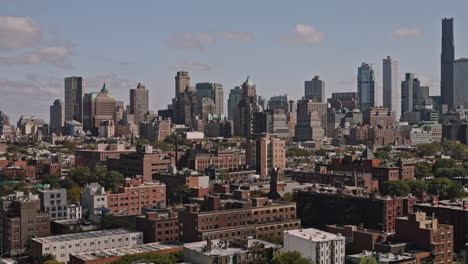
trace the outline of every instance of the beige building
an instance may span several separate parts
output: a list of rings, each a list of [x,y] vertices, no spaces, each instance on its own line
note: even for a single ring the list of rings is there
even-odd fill
[[[270,171],[276,168],[285,168],[286,164],[285,152],[286,154],[285,148],[286,144],[284,140],[274,137],[270,135],[262,135],[253,140],[248,141],[246,153],[247,164],[253,165],[256,169],[258,174],[262,177],[268,177]]]

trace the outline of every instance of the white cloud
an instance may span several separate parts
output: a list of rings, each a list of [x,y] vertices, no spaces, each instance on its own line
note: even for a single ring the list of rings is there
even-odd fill
[[[25,65],[42,64],[51,64],[61,68],[71,68],[71,65],[67,63],[66,59],[71,53],[68,47],[62,46],[49,46],[25,53],[21,55],[12,57],[0,57],[0,64],[14,65],[21,64]]]
[[[212,45],[216,42],[215,38],[211,35],[207,34],[200,34],[187,33],[170,37],[169,41],[169,45],[174,48],[184,50],[184,49],[201,51],[205,50],[207,46]]]
[[[45,83],[38,82],[37,80],[33,81],[18,81],[6,79],[0,79],[0,92],[6,94],[10,95],[14,94],[24,96],[39,96],[44,97],[57,96],[61,96],[63,88],[61,88],[60,84],[55,82]]]
[[[291,44],[305,44],[310,45],[317,44],[324,40],[325,38],[325,33],[318,31],[313,25],[305,24],[297,24],[292,31],[294,35],[294,36],[283,40],[284,43]]]
[[[174,70],[194,70],[205,71],[210,70],[210,66],[208,65],[195,62],[191,61],[192,60],[188,60],[171,66],[169,66],[169,69]]]
[[[252,33],[248,32],[243,32],[225,31],[221,31],[223,32],[218,32],[218,35],[224,38],[230,39],[233,40],[246,41],[250,41],[254,39],[254,37]]]
[[[30,47],[34,46],[41,41],[41,26],[28,17],[1,16],[0,17],[0,49],[7,50],[11,50],[19,48]]]
[[[390,33],[393,37],[399,37],[403,38],[408,37],[416,37],[422,35],[422,30],[418,28],[405,27],[401,27],[394,30]]]
[[[128,89],[136,87],[137,83],[120,77],[114,73],[109,73],[111,74],[97,75],[98,76],[85,77],[86,86],[89,92],[98,91],[102,88],[103,84],[106,83],[106,86],[112,94],[115,90]]]

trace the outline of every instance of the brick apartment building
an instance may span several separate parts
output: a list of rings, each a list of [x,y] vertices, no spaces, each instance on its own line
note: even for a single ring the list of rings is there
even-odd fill
[[[166,204],[166,185],[156,181],[145,181],[142,177],[134,179],[126,179],[123,186],[116,193],[107,193],[107,208],[110,209],[113,215],[136,215],[141,214],[143,207],[152,207],[165,208]]]
[[[110,158],[107,161],[107,166],[108,170],[116,171],[121,173],[127,177],[134,177],[137,175],[142,175],[145,180],[149,181],[153,180],[153,176],[160,173],[164,173],[168,172],[169,165],[175,166],[175,158],[170,156],[166,154],[157,153],[153,153],[153,150],[151,146],[137,146],[137,152],[133,153],[121,154],[118,159]]]
[[[319,165],[315,167],[315,171],[297,171],[293,170],[287,171],[287,176],[291,177],[295,181],[302,183],[313,183],[324,184],[334,186],[355,186],[364,187],[369,192],[378,191],[379,187],[378,181],[372,177],[372,174],[367,172],[345,171],[329,171],[326,166],[321,166]]]
[[[204,171],[209,168],[216,168],[222,170],[236,170],[240,168],[246,164],[246,157],[245,153],[229,151],[220,151],[214,154],[210,153],[190,153],[188,156],[188,168],[199,171]]]
[[[460,251],[465,249],[465,244],[468,243],[468,198],[458,200],[454,201],[445,200],[447,201],[439,201],[435,200],[431,203],[420,203],[415,205],[415,209],[424,212],[428,215],[433,215],[437,218],[439,223],[453,226],[453,238],[454,248],[456,252],[460,252]]]
[[[97,149],[91,150],[77,150],[75,156],[75,163],[76,167],[86,167],[95,168],[101,166],[106,166],[106,161],[109,159],[119,159],[121,154],[128,154],[136,151],[133,149],[126,149],[124,145],[116,144],[98,144]]]
[[[326,231],[336,234],[340,234],[351,240],[352,242],[346,249],[346,255],[362,253],[364,251],[375,251],[376,249],[375,244],[385,242],[387,239],[387,233],[382,231],[375,230],[362,228],[352,225],[326,225]]]
[[[13,195],[11,195],[0,203],[0,233],[1,237],[0,242],[0,246],[1,254],[9,255],[11,256],[21,254],[26,248],[28,242],[31,238],[45,236],[50,234],[50,216],[46,213],[40,211],[40,201],[38,196],[30,194],[31,195],[26,196],[21,192],[17,192]]]
[[[208,239],[229,239],[238,237],[243,238],[250,236],[260,238],[268,238],[273,237],[282,238],[283,231],[300,228],[300,221],[296,216],[296,206],[294,202],[272,201],[266,198],[256,198],[251,200],[229,199],[221,199],[220,196],[210,196],[205,198],[202,205],[187,205],[184,212],[179,213],[180,235],[180,239],[184,242],[189,242],[200,241]],[[205,212],[199,209],[206,208]]]
[[[362,225],[366,228],[389,232],[395,232],[395,218],[407,215],[413,211],[413,206],[419,200],[416,198],[384,197],[366,193],[361,193],[353,191],[346,193],[341,192],[342,188],[338,188],[322,186],[317,186],[308,189],[294,192],[294,201],[296,201],[298,210],[298,217],[302,220],[302,224],[306,227],[320,227],[324,228],[326,225],[335,224],[343,225],[347,224],[354,225]]]
[[[372,127],[378,127],[376,126],[385,127],[391,126],[395,124],[395,117],[392,111],[391,110],[390,112],[388,108],[379,107],[375,107],[367,110],[363,112],[363,125],[368,125]]]
[[[256,137],[255,139],[247,142],[246,151],[246,164],[255,166],[257,173],[261,177],[266,178],[273,169],[278,168],[286,168],[286,151],[285,149],[286,145],[285,140],[277,138],[276,139],[273,135],[265,134]]]
[[[452,263],[454,255],[453,246],[454,231],[452,226],[449,225],[439,224],[437,218],[431,218],[426,216],[426,213],[411,213],[406,217],[396,218],[395,238],[399,240],[412,242],[416,244],[416,249],[432,252],[429,261],[431,263]]]
[[[9,166],[4,168],[0,168],[0,179],[7,180],[13,180],[20,181],[27,180],[31,181],[36,179],[36,168],[33,166],[25,165],[23,166]]]
[[[145,212],[144,215],[136,217],[136,229],[144,233],[144,243],[161,242],[179,241],[179,222],[178,213],[169,209],[160,209],[158,210]]]

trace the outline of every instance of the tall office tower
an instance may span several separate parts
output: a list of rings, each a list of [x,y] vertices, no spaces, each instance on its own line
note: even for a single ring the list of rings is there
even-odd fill
[[[139,83],[138,84],[136,89],[130,89],[130,113],[134,115],[135,123],[138,124],[144,121],[144,116],[149,110],[149,92],[145,87],[145,86]]]
[[[398,86],[398,61],[394,60],[388,55],[387,58],[383,60],[383,107],[388,108],[395,113],[395,117],[397,121],[400,119],[401,113],[401,104],[400,102],[401,98],[401,94],[400,90]]]
[[[322,103],[326,102],[325,95],[325,81],[321,80],[320,80],[319,76],[315,76],[311,81],[305,81],[305,99],[310,99],[315,102],[322,102]]]
[[[358,88],[358,106],[361,111],[362,112],[372,107],[375,107],[375,80],[374,71],[371,65],[364,63],[362,63],[358,70],[357,84]]]
[[[271,134],[281,138],[285,138],[289,137],[289,129],[287,123],[287,115],[284,109],[270,109],[262,112],[258,112],[254,113],[254,131],[256,135],[263,134]]]
[[[63,102],[58,99],[54,101],[53,105],[50,106],[50,121],[49,128],[51,132],[52,133],[56,133],[60,131],[64,126],[65,120],[65,106]]]
[[[235,121],[234,119],[235,131],[235,135],[243,137],[249,137],[253,135],[253,119],[254,113],[259,111],[259,106],[257,103],[256,86],[248,76],[247,79],[242,85],[242,90],[241,99],[236,110]]]
[[[10,125],[9,118],[9,116],[5,113],[0,110],[0,125]]]
[[[288,103],[288,112],[291,113],[295,113],[297,109],[296,101],[294,100],[289,100]]]
[[[107,89],[105,83],[99,93],[89,93],[85,94],[83,101],[83,129],[86,131],[90,131],[97,136],[99,127],[102,121],[114,120],[115,112],[116,108],[115,106],[116,102]]]
[[[175,77],[175,93],[176,97],[181,93],[185,92],[188,89],[190,85],[190,77],[188,72],[183,71],[179,71]]]
[[[267,109],[266,108],[267,103],[265,98],[264,97],[259,95],[258,98],[257,103],[258,101],[258,105],[262,107],[263,110]]]
[[[285,113],[289,113],[289,103],[288,96],[286,95],[281,95],[277,96],[272,96],[268,102],[268,110],[273,110],[280,109],[284,110]]]
[[[416,102],[416,94],[419,90],[420,84],[419,79],[415,78],[413,73],[406,73],[405,76],[405,80],[401,82],[401,109],[402,113],[409,112],[410,112],[415,108]]]
[[[297,121],[295,131],[295,135],[296,139],[301,141],[314,140],[318,140],[323,139],[327,122],[327,103],[322,103],[314,102],[309,99],[305,99],[297,101]]]
[[[219,115],[224,114],[224,95],[223,88],[222,84],[218,83],[211,83],[205,82],[207,83],[197,83],[195,87],[197,92],[197,97],[201,100],[205,98],[211,99],[214,103],[215,104],[215,108],[213,114],[215,114]]]
[[[242,90],[240,86],[236,86],[235,88],[230,90],[228,101],[228,119],[230,120],[234,120],[236,109],[241,99]]]
[[[463,58],[454,61],[454,78],[453,83],[454,89],[453,87],[454,95],[454,107],[463,106],[464,109],[468,108],[468,58]]]
[[[429,86],[418,86],[414,91],[414,105],[415,109],[417,105],[423,105],[425,101],[427,101],[429,98]]]
[[[85,92],[85,88],[84,79],[81,77],[71,76],[73,77],[66,77],[65,80],[65,120],[67,121],[71,120],[75,120],[83,123],[83,97]]]
[[[447,108],[446,110],[451,110],[454,106],[454,96],[453,91],[454,87],[454,68],[455,52],[454,41],[453,18],[443,18],[442,21],[442,41],[441,64],[441,80],[440,91],[442,102],[442,108],[445,104]]]

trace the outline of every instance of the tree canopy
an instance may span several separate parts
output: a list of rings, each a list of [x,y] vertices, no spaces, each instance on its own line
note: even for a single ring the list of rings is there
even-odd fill
[[[275,256],[271,262],[271,264],[313,264],[311,260],[302,256],[300,252],[296,251],[287,251],[289,252],[284,252]]]
[[[399,196],[397,197],[407,196],[411,191],[411,189],[409,185],[403,181],[387,181],[382,184],[381,188],[381,193],[382,195]]]

